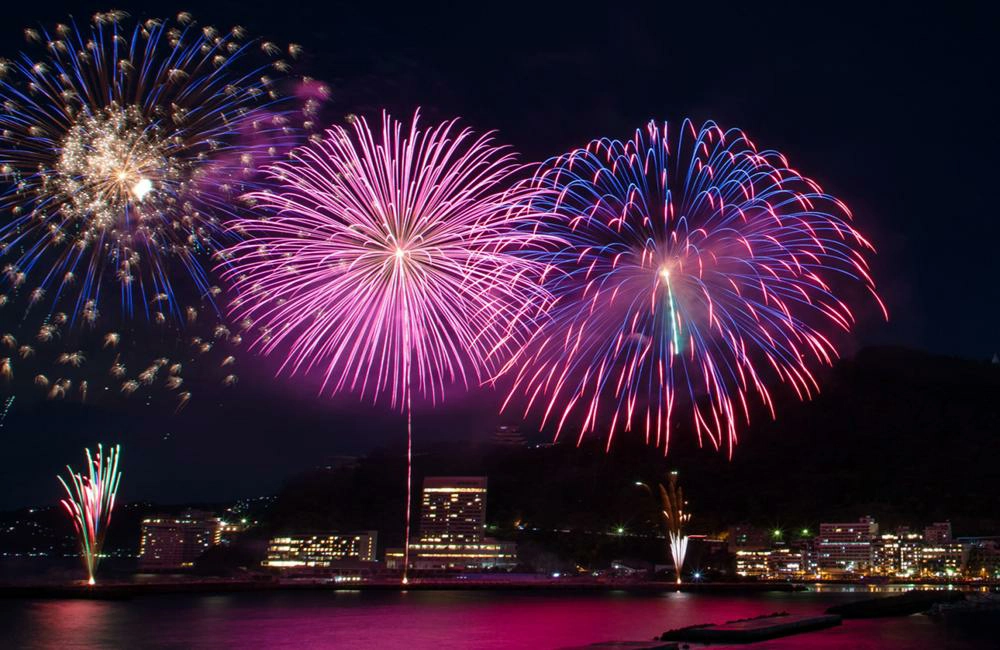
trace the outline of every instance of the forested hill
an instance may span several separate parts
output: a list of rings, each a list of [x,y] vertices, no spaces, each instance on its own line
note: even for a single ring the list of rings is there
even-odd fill
[[[697,447],[693,434],[677,431],[668,455],[623,436],[605,454],[603,441],[594,439],[577,448],[572,432],[563,445],[513,448],[482,443],[450,443],[416,447],[416,492],[422,475],[484,474],[489,476],[489,520],[503,530],[519,523],[541,528],[606,530],[619,525],[648,526],[650,497],[636,482],[654,483],[670,469],[678,469],[694,518],[694,528],[709,533],[739,521],[789,528],[811,527],[820,521],[849,520],[871,513],[886,527],[951,519],[957,534],[1000,533],[1000,483],[997,479],[1000,421],[1000,366],[896,348],[863,349],[854,359],[841,361],[821,377],[823,391],[813,400],[802,403],[775,389],[777,421],[757,412],[753,425],[743,433],[731,460],[722,452]],[[359,460],[355,467],[311,472],[290,480],[280,495],[272,522],[275,527],[330,526],[344,529],[379,528],[391,539],[399,536],[404,468],[400,449],[383,449]]]

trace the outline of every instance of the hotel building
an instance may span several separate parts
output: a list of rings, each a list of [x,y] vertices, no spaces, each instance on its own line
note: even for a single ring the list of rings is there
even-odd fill
[[[992,537],[972,537],[961,539],[967,551],[966,571],[973,577],[984,578],[1000,578],[1000,538]]]
[[[736,560],[736,574],[742,577],[751,577],[761,578],[769,576],[768,565],[772,551],[769,549],[740,549],[735,552]]]
[[[341,534],[332,533],[320,534],[299,534],[278,536],[270,540],[263,566],[276,569],[324,569],[332,567],[339,561],[376,562],[377,538],[377,531],[362,531],[353,533]]]
[[[900,527],[893,532],[879,533],[878,524],[870,517],[865,517],[857,522],[820,524],[820,535],[809,541],[802,540],[787,544],[778,540],[766,546],[761,535],[747,526],[731,529],[729,537],[730,549],[735,557],[736,571],[739,576],[773,579],[829,578],[876,575],[891,578],[948,578],[961,576],[985,578],[1000,574],[1000,542],[979,538],[952,538],[950,522],[938,522],[925,527],[922,532],[914,532],[908,527]]]
[[[212,514],[195,511],[186,511],[178,516],[160,515],[146,518],[142,522],[138,567],[142,571],[162,571],[183,569],[192,567],[196,559],[209,548],[219,542],[220,528],[220,520]]]
[[[936,522],[924,528],[924,539],[927,544],[944,544],[952,542],[952,530],[950,520],[943,522]]]
[[[464,571],[514,567],[516,563],[516,543],[500,541],[485,537],[485,525],[487,482],[486,477],[426,477],[423,484],[420,520],[420,534],[417,540],[410,543],[410,568],[424,571]],[[386,553],[386,567],[392,569],[402,569],[403,549],[388,549]]]
[[[871,567],[873,562],[873,543],[878,533],[878,525],[871,516],[861,518],[858,522],[842,523],[822,523],[814,547],[817,564],[821,571],[833,573],[846,572],[861,572]]]
[[[923,577],[946,577],[958,575],[963,572],[968,555],[967,549],[961,543],[949,542],[928,543],[925,539],[925,544],[921,551],[920,572]]]
[[[424,480],[422,495],[420,523],[420,543],[456,544],[480,542],[483,538],[485,529],[486,487],[486,477],[429,477]]]

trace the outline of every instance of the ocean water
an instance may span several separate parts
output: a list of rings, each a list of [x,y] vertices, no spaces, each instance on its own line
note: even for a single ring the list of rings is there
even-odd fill
[[[654,595],[619,592],[555,593],[551,592],[427,591],[393,592],[331,591],[238,593],[222,595],[176,595],[146,596],[125,601],[63,600],[0,600],[0,648],[154,648],[273,648],[295,650],[324,648],[423,649],[461,649],[562,648],[612,640],[649,640],[668,629],[692,624],[718,622],[782,611],[792,613],[821,613],[829,605],[872,597],[866,589],[741,595],[667,593]],[[840,627],[741,647],[754,649],[839,648],[882,650],[921,648],[953,648],[958,650],[1000,647],[988,631],[956,628],[919,615],[910,617],[845,621]]]

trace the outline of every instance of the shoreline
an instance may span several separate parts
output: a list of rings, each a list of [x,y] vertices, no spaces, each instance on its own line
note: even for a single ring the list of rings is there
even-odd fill
[[[382,579],[357,582],[310,579],[294,580],[214,579],[182,579],[142,582],[108,581],[92,586],[81,583],[16,583],[0,584],[0,599],[70,599],[125,600],[146,596],[178,594],[212,594],[293,591],[399,591],[525,591],[548,592],[624,592],[636,594],[651,594],[675,592],[710,594],[754,594],[772,592],[800,592],[840,586],[864,587],[873,592],[888,592],[908,588],[912,590],[997,591],[997,584],[952,582],[948,583],[926,582],[891,583],[866,581],[702,582],[677,584],[671,581],[606,581],[563,579],[559,580],[498,580],[439,578],[418,579],[403,587],[397,579]]]
[[[397,580],[386,581],[348,582],[221,580],[210,580],[137,583],[108,583],[91,586],[84,584],[50,584],[0,585],[0,598],[27,599],[76,599],[123,600],[150,595],[236,593],[282,591],[531,591],[550,592],[585,592],[622,591],[632,593],[662,593],[678,591],[696,593],[745,594],[772,592],[794,592],[807,590],[806,585],[789,583],[691,583],[679,585],[673,582],[639,582],[629,583],[558,581],[493,581],[439,580],[428,579],[413,582],[403,587]]]

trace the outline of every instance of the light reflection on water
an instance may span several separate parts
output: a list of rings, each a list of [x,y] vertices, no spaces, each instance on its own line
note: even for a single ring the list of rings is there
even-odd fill
[[[0,646],[22,648],[281,648],[304,650],[319,648],[375,648],[379,650],[435,648],[499,649],[504,648],[557,648],[609,640],[649,640],[665,630],[691,624],[717,622],[783,611],[791,613],[820,613],[830,605],[869,597],[867,587],[854,592],[840,590],[823,592],[722,595],[678,593],[635,595],[622,592],[586,593],[447,591],[375,592],[268,592],[202,596],[192,595],[149,596],[129,601],[52,600],[6,601],[0,611]],[[938,647],[966,649],[992,647],[986,640],[919,616],[848,622],[838,628],[744,647],[755,649],[846,648],[889,650],[897,648]]]

